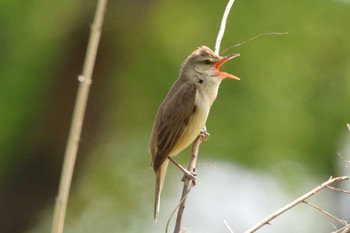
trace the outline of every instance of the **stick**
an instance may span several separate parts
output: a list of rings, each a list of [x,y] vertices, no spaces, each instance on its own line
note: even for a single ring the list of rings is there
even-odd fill
[[[224,223],[228,229],[230,233],[234,233],[234,232],[224,218],[223,222],[224,220]]]
[[[174,233],[179,233],[181,229],[182,219],[183,214],[185,206],[186,206],[187,196],[193,186],[193,181],[189,178],[186,176],[184,176],[184,185],[181,200],[181,202],[179,206]],[[196,164],[198,156],[200,143],[201,144],[204,140],[205,135],[201,134],[200,134],[193,143],[192,150],[192,155],[190,163],[188,169],[189,172],[194,173],[196,168]]]
[[[90,36],[82,74],[78,78],[80,82],[77,96],[69,135],[66,147],[58,194],[56,201],[51,233],[62,233],[64,225],[65,215],[74,167],[83,122],[91,81],[98,46],[99,42],[105,9],[107,4],[107,0],[99,0],[96,11],[94,21],[91,27]]]
[[[311,196],[315,195],[317,193],[324,188],[325,188],[331,184],[334,183],[346,180],[350,179],[349,178],[348,176],[343,176],[341,177],[331,178],[327,181],[312,190],[305,194],[301,196],[292,202],[288,204],[284,207],[276,211],[267,217],[262,220],[257,224],[246,231],[244,232],[247,233],[251,233],[256,231],[266,224],[270,224],[268,223],[275,218],[293,207],[302,202]]]
[[[347,194],[350,194],[350,191],[349,191],[342,189],[336,188],[331,186],[327,186],[327,188],[340,192]]]
[[[348,233],[350,230],[350,224],[348,225],[343,227],[337,230],[332,232],[333,233]]]
[[[227,51],[235,47],[238,47],[243,45],[254,40],[267,35],[288,35],[288,32],[266,32],[268,33],[263,33],[255,36],[245,41],[238,43],[227,48],[222,51],[221,54],[223,54]]]
[[[168,231],[171,220],[175,214],[179,207],[183,202],[186,198],[189,193],[189,191],[187,194],[183,195],[180,201],[171,214],[167,222],[166,227],[165,233],[168,233]]]
[[[182,219],[183,214],[184,210],[186,204],[187,196],[189,193],[194,184],[192,180],[185,176],[184,177],[184,185],[181,200],[179,206],[174,233],[179,233],[181,229]],[[193,143],[192,148],[192,156],[188,169],[188,171],[192,173],[195,172],[197,159],[199,151],[199,148],[200,144],[210,135],[206,135],[204,131],[204,134],[201,132]],[[219,55],[220,46],[224,33],[228,16],[229,13],[234,2],[234,0],[229,0],[222,19],[220,29],[217,38],[215,46],[215,54]],[[166,227],[166,231],[167,233],[168,226],[171,219],[171,216]]]
[[[228,16],[229,13],[234,2],[234,0],[229,0],[229,1],[226,8],[222,18],[220,29],[217,37],[215,47],[215,51],[214,49],[215,54],[219,55],[221,41],[223,37],[225,31],[226,23]]]
[[[305,201],[301,201],[304,203],[314,208],[324,214],[333,219],[341,224],[345,226],[348,225],[346,221],[338,218],[338,217],[335,216],[319,207],[311,203],[304,200]]]

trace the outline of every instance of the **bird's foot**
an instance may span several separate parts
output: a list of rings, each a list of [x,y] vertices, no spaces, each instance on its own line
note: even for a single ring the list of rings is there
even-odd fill
[[[184,170],[184,175],[181,181],[184,182],[187,180],[185,179],[190,179],[192,182],[193,187],[195,184],[196,186],[196,176],[199,175],[195,172],[190,172],[186,170],[185,172]]]
[[[191,180],[192,180],[193,184],[195,184],[196,180],[195,176],[197,176],[197,174],[194,169],[194,172],[191,172],[189,171],[180,164],[175,161],[172,157],[168,156],[168,159],[172,162],[184,173],[184,177],[182,178],[182,182],[183,181],[187,178]]]
[[[206,130],[206,126],[204,126],[202,130],[200,132],[199,136],[202,137],[203,141],[206,141],[210,136],[209,132]]]

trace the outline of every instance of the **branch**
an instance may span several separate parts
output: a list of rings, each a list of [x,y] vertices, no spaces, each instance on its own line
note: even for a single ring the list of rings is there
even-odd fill
[[[179,233],[181,229],[182,219],[183,214],[186,204],[187,196],[194,185],[193,181],[189,178],[186,176],[184,176],[183,181],[184,181],[184,185],[181,199],[178,211],[174,233]],[[196,168],[196,164],[199,152],[199,148],[200,144],[204,141],[205,137],[205,135],[201,133],[196,139],[193,143],[192,150],[192,155],[190,163],[188,167],[188,171],[192,173],[195,173]]]
[[[64,225],[65,215],[71,183],[78,147],[87,102],[90,86],[92,81],[91,78],[93,70],[102,27],[105,9],[107,4],[107,0],[99,0],[96,11],[94,21],[91,27],[90,36],[86,55],[82,74],[78,78],[80,82],[77,96],[69,135],[66,147],[58,194],[56,201],[52,226],[52,233],[62,233]]]
[[[174,233],[179,233],[181,229],[182,219],[184,210],[186,203],[187,197],[192,187],[196,184],[192,180],[185,176],[184,176],[183,180],[184,184],[182,195],[179,206],[178,211]],[[199,145],[210,135],[205,131],[201,132],[193,143],[192,148],[192,157],[188,168],[188,172],[195,173],[197,159],[199,151]],[[219,55],[220,46],[224,33],[228,16],[229,13],[234,2],[234,0],[229,0],[223,16],[219,32],[217,38],[215,46],[215,54]],[[167,224],[166,231],[167,233],[169,223],[171,219],[172,214]]]
[[[337,230],[332,232],[333,233],[346,233],[350,232],[350,224],[347,225]]]
[[[223,222],[224,220],[224,223],[228,229],[230,233],[234,233],[234,232],[224,218]]]
[[[344,220],[340,219],[337,217],[328,212],[321,208],[311,203],[304,200],[305,201],[301,201],[304,203],[312,207],[329,217],[336,221],[345,226],[349,224]]]
[[[227,51],[235,47],[238,47],[250,42],[261,37],[269,35],[288,35],[288,32],[266,32],[268,33],[263,33],[255,36],[244,41],[231,46],[225,49],[220,53],[223,54]]]
[[[229,1],[226,8],[224,13],[223,16],[221,23],[220,28],[216,41],[215,46],[215,51],[214,49],[215,54],[219,55],[221,41],[223,37],[225,31],[226,23],[228,16],[229,13],[234,2],[234,0],[229,0]]]
[[[349,178],[348,176],[343,176],[341,177],[331,178],[327,181],[312,190],[305,194],[301,196],[292,202],[288,204],[284,207],[276,211],[272,214],[262,220],[257,224],[246,231],[245,233],[251,233],[256,231],[265,225],[270,223],[270,221],[277,217],[288,210],[312,196],[319,192],[323,189],[328,187],[330,184],[346,180],[350,179]]]
[[[330,186],[328,186],[326,187],[332,190],[333,190],[347,194],[350,194],[350,191],[349,191],[342,189],[337,188]]]

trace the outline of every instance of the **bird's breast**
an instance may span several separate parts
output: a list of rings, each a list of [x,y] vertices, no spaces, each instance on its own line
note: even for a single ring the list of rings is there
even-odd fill
[[[170,154],[170,156],[174,156],[181,152],[184,149],[190,145],[196,138],[204,127],[206,123],[210,109],[211,105],[211,102],[206,98],[202,96],[197,91],[196,95],[195,106],[195,110],[192,115],[184,132],[182,136]]]

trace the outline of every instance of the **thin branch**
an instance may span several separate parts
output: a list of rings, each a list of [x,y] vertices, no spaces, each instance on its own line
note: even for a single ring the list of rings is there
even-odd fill
[[[84,65],[82,73],[78,78],[80,82],[77,96],[69,135],[66,147],[58,194],[56,201],[52,226],[52,233],[63,233],[65,215],[71,183],[78,147],[87,102],[90,86],[92,81],[91,77],[92,75],[99,42],[104,16],[105,8],[106,10],[107,0],[99,0],[96,10],[94,22],[91,27],[91,31]]]
[[[350,194],[350,191],[342,189],[336,188],[331,186],[327,186],[327,188],[340,192],[347,194]]]
[[[174,209],[171,214],[167,222],[166,227],[165,233],[168,233],[169,226],[171,221],[174,216],[176,211],[177,211],[179,207],[183,202],[186,198],[189,193],[189,192],[184,196],[183,196],[178,204]]]
[[[346,233],[350,232],[350,224],[347,225],[337,230],[332,232],[333,233]]]
[[[257,224],[246,231],[244,232],[247,233],[251,233],[256,231],[265,225],[270,223],[270,221],[274,219],[283,213],[302,202],[308,198],[314,195],[331,184],[334,183],[346,180],[350,179],[349,178],[348,176],[343,176],[341,177],[331,178],[327,181],[303,195],[298,198],[297,199],[276,211],[262,220]]]
[[[215,54],[219,55],[221,41],[223,37],[225,30],[227,20],[228,16],[229,13],[234,2],[234,0],[229,0],[229,1],[226,8],[224,13],[222,19],[219,32],[216,40],[215,47],[215,51],[214,49]]]
[[[224,223],[228,229],[230,233],[234,233],[234,232],[229,225],[225,219],[224,220],[223,219]]]
[[[194,184],[192,180],[186,176],[184,176],[183,181],[184,181],[184,185],[181,199],[178,211],[174,233],[179,233],[181,229],[183,213],[186,205],[187,196],[189,193]],[[196,164],[199,152],[199,148],[200,144],[204,141],[205,136],[202,134],[200,134],[193,143],[192,150],[192,155],[190,163],[188,168],[188,172],[195,173],[196,168]]]
[[[238,47],[243,45],[249,42],[264,36],[269,35],[288,35],[288,32],[266,32],[268,33],[263,33],[255,36],[249,39],[244,41],[231,46],[225,49],[220,53],[223,54],[227,51],[235,47]]]
[[[182,195],[178,210],[178,213],[175,226],[174,233],[179,233],[181,229],[182,220],[184,209],[186,205],[186,203],[187,197],[191,189],[195,184],[192,180],[185,176],[184,176],[183,180],[184,184]],[[205,131],[204,134],[201,132],[193,143],[192,148],[192,157],[188,168],[188,172],[195,173],[197,159],[199,151],[199,147],[201,143],[205,140],[208,135],[207,136]],[[229,13],[234,2],[234,0],[229,0],[222,19],[220,29],[217,38],[215,46],[215,54],[219,55],[221,41],[223,37],[225,31],[226,23],[228,16]],[[167,231],[169,223],[171,219],[171,216],[167,224],[166,231]]]
[[[340,157],[339,158],[343,160],[344,163],[345,161],[345,167],[348,168],[348,164],[350,164],[350,161],[346,159],[339,153],[336,154]]]
[[[341,224],[345,226],[349,224],[344,220],[340,219],[337,217],[328,212],[317,206],[311,203],[304,200],[305,201],[301,201],[304,203],[314,208],[324,214],[333,219]]]

